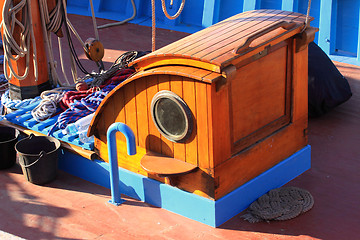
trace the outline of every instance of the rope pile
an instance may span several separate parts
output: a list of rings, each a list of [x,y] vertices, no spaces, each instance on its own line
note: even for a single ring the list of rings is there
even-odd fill
[[[44,91],[40,96],[42,100],[41,101],[38,106],[34,108],[31,112],[32,115],[35,120],[39,122],[47,119],[53,116],[57,111],[57,105],[62,99],[66,91],[74,89],[74,87],[60,87],[62,88],[57,88],[52,90]]]
[[[139,52],[135,51],[130,51],[123,54],[117,58],[113,64],[109,69],[98,74],[92,74],[85,77],[91,78],[89,77],[93,78],[93,79],[90,86],[93,87],[98,87],[102,85],[103,85],[104,81],[114,76],[119,70],[127,67],[130,62],[131,62],[139,56]]]
[[[248,213],[240,217],[252,223],[264,221],[278,220],[288,220],[296,217],[302,213],[309,211],[314,205],[314,200],[311,194],[306,190],[294,187],[283,187],[281,188],[273,189],[259,198],[249,206]]]
[[[97,108],[109,92],[113,89],[119,84],[133,74],[135,70],[128,68],[130,69],[121,69],[111,78],[106,81],[103,86],[97,87],[101,89],[91,93],[79,100],[74,99],[72,103],[64,104],[64,106],[68,105],[69,107],[68,109],[60,114],[56,123],[51,129],[48,134],[50,136],[55,129],[64,129],[68,124],[72,123],[81,118],[95,112]],[[71,95],[72,91],[65,93]],[[78,94],[78,92],[74,92],[74,94]]]

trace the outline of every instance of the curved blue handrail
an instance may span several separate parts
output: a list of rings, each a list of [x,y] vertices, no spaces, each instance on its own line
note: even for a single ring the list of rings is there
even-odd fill
[[[110,168],[110,178],[111,192],[112,198],[109,202],[115,205],[119,205],[125,201],[121,199],[121,196],[119,184],[119,174],[117,157],[116,140],[116,132],[120,132],[124,134],[126,138],[127,147],[127,151],[128,155],[136,155],[136,148],[135,137],[133,132],[130,127],[123,123],[115,122],[108,128],[107,133],[107,141],[109,158]]]

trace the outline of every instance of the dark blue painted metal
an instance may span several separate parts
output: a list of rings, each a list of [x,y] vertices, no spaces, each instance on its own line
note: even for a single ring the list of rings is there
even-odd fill
[[[123,123],[118,122],[111,124],[107,131],[107,140],[108,150],[110,169],[110,182],[112,198],[109,202],[115,205],[119,205],[125,201],[121,199],[121,195],[119,185],[119,173],[117,157],[116,136],[116,132],[120,132],[124,134],[126,138],[127,147],[127,151],[128,155],[132,155],[136,154],[136,149],[135,136],[133,132],[130,127]]]

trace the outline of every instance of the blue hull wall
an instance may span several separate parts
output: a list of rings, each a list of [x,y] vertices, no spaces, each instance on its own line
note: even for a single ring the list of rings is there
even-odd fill
[[[315,42],[334,60],[360,65],[360,44],[359,37],[360,33],[359,24],[360,1],[356,0],[312,0],[310,15],[315,18],[311,25],[320,29],[316,35]],[[307,8],[308,0],[187,0],[183,11],[179,18],[175,20],[168,20],[162,11],[160,0],[156,0],[156,11],[157,27],[192,33],[209,26],[229,17],[242,12],[257,9],[279,9],[306,14]],[[131,17],[133,13],[132,5],[130,0],[93,0],[96,17],[120,21]],[[137,10],[137,14],[132,23],[151,26],[151,0],[134,0]],[[68,13],[90,16],[91,10],[88,0],[68,0]],[[173,0],[173,6],[169,6],[170,0],[165,0],[169,14],[174,14],[177,10],[182,0]]]

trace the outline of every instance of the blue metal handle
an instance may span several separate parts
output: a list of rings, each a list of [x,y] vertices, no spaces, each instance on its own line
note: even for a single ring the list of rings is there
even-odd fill
[[[121,196],[119,184],[119,175],[117,155],[116,140],[116,132],[120,132],[124,134],[126,139],[127,147],[127,151],[128,155],[136,155],[136,148],[135,137],[133,132],[130,127],[123,123],[116,122],[109,127],[107,131],[107,139],[108,151],[110,167],[110,179],[112,199],[109,202],[115,205],[119,205],[125,201],[121,199]]]

